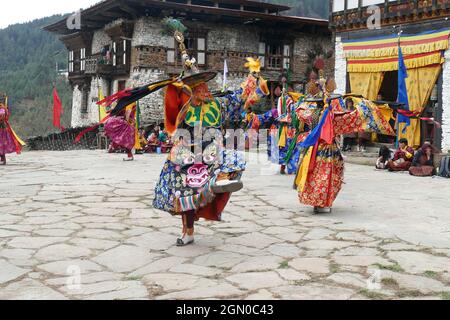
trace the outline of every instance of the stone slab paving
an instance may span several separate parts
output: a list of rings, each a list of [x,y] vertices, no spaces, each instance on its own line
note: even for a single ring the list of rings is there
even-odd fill
[[[450,180],[435,178],[415,178],[408,175],[380,172],[366,166],[346,165],[346,182],[331,214],[313,215],[311,208],[300,205],[292,186],[293,177],[277,175],[277,167],[266,162],[264,154],[250,153],[248,169],[244,176],[245,188],[233,196],[220,223],[202,222],[198,223],[196,243],[192,247],[178,248],[174,246],[180,223],[179,219],[152,208],[153,189],[165,157],[157,155],[137,156],[135,162],[122,162],[122,155],[111,155],[98,151],[73,152],[26,152],[19,156],[11,156],[7,167],[0,167],[0,299],[312,299],[450,299]]]

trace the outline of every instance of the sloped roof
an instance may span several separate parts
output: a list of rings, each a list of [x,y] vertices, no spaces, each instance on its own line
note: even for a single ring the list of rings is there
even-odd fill
[[[159,15],[163,12],[168,12],[173,16],[182,16],[187,14],[204,19],[212,19],[237,23],[259,23],[270,22],[275,23],[288,24],[295,28],[300,28],[305,25],[316,26],[322,28],[328,28],[328,21],[323,19],[306,18],[306,17],[283,16],[278,13],[291,9],[286,6],[272,4],[251,0],[104,0],[81,12],[81,28],[85,30],[93,30],[98,29],[115,20],[121,18],[134,19],[146,15]],[[67,28],[66,19],[63,19],[55,23],[45,27],[44,29],[50,32],[62,35],[73,33],[74,31]]]

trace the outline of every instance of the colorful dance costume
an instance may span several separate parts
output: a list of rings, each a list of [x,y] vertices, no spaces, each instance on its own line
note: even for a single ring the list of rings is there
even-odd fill
[[[363,98],[348,96],[354,100],[356,108],[351,112],[343,111],[339,97],[334,97],[330,94],[334,91],[333,85],[331,89],[324,89],[323,97],[318,99],[308,99],[297,108],[296,113],[299,120],[305,123],[310,130],[301,145],[301,154],[297,173],[294,184],[298,191],[300,202],[314,207],[316,212],[324,208],[331,208],[342,186],[344,174],[344,161],[336,138],[341,135],[353,132],[374,132],[387,135],[396,135],[378,106]]]
[[[0,165],[6,165],[6,154],[9,154],[15,152],[20,155],[22,148],[25,144],[16,134],[9,123],[9,116],[10,114],[7,105],[7,99],[6,95],[0,94]]]
[[[136,147],[136,139],[137,131],[135,123],[136,111],[136,104],[134,103],[129,105],[124,109],[120,111],[117,115],[110,117],[106,122],[104,127],[105,129],[105,133],[112,142],[115,149],[122,148],[126,150],[129,160],[133,159],[132,149]]]
[[[230,198],[231,193],[243,187],[240,179],[245,167],[245,153],[234,149],[234,143],[226,148],[223,143],[222,132],[224,125],[221,109],[223,105],[227,110],[244,110],[269,93],[265,79],[258,76],[259,68],[250,74],[240,89],[235,92],[219,98],[213,96],[209,90],[206,81],[195,81],[191,79],[203,79],[205,74],[208,81],[213,78],[216,73],[202,73],[183,79],[182,84],[176,83],[169,85],[166,92],[165,103],[166,128],[171,135],[180,134],[181,128],[190,138],[177,139],[170,155],[163,168],[155,193],[154,207],[172,214],[183,216],[183,237],[178,240],[177,244],[181,246],[193,241],[193,238],[186,240],[186,235],[193,237],[193,222],[202,218],[215,221],[220,221],[222,212]],[[221,191],[215,188],[223,183],[228,186]],[[197,139],[198,132],[202,132]],[[229,105],[232,100],[234,105]]]
[[[304,132],[304,124],[298,120],[295,110],[296,106],[303,101],[304,97],[303,95],[294,93],[286,93],[284,89],[281,96],[278,100],[278,105],[277,109],[279,116],[276,120],[278,130],[271,131],[271,142],[273,141],[278,142],[271,145],[272,150],[270,160],[274,163],[278,163],[281,167],[280,174],[295,174],[297,170],[297,166],[299,158],[299,151],[298,142],[302,137],[301,133]],[[278,146],[278,150],[275,149],[277,143]],[[275,132],[276,136],[273,135]]]

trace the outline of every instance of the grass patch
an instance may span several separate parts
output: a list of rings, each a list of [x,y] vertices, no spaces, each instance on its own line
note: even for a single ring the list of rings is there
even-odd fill
[[[380,269],[384,270],[388,270],[396,272],[402,272],[404,271],[399,264],[389,265],[383,265],[379,263],[374,264],[374,266],[376,266]]]
[[[438,274],[436,272],[427,270],[427,271],[424,272],[424,276],[435,279],[438,278]]]
[[[335,264],[336,263],[331,263],[330,266],[330,272],[333,273],[338,273],[340,269],[339,270],[339,265]]]
[[[359,291],[359,295],[360,294],[370,299],[379,300],[383,300],[387,298],[387,296],[383,294],[366,289],[363,289]]]
[[[391,278],[383,278],[381,281],[382,284],[389,287],[397,287],[399,286],[397,281],[395,279]]]
[[[284,261],[279,264],[279,269],[285,269],[289,268],[289,263],[288,261]]]
[[[132,276],[125,278],[129,281],[140,281],[141,279],[141,277],[139,276]]]
[[[450,292],[442,292],[441,295],[442,299],[445,300],[450,300]]]

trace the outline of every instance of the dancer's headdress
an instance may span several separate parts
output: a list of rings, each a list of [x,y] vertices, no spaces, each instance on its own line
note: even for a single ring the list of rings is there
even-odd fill
[[[7,102],[8,98],[6,94],[2,92],[0,92],[0,104],[4,105],[5,107],[7,106]]]

